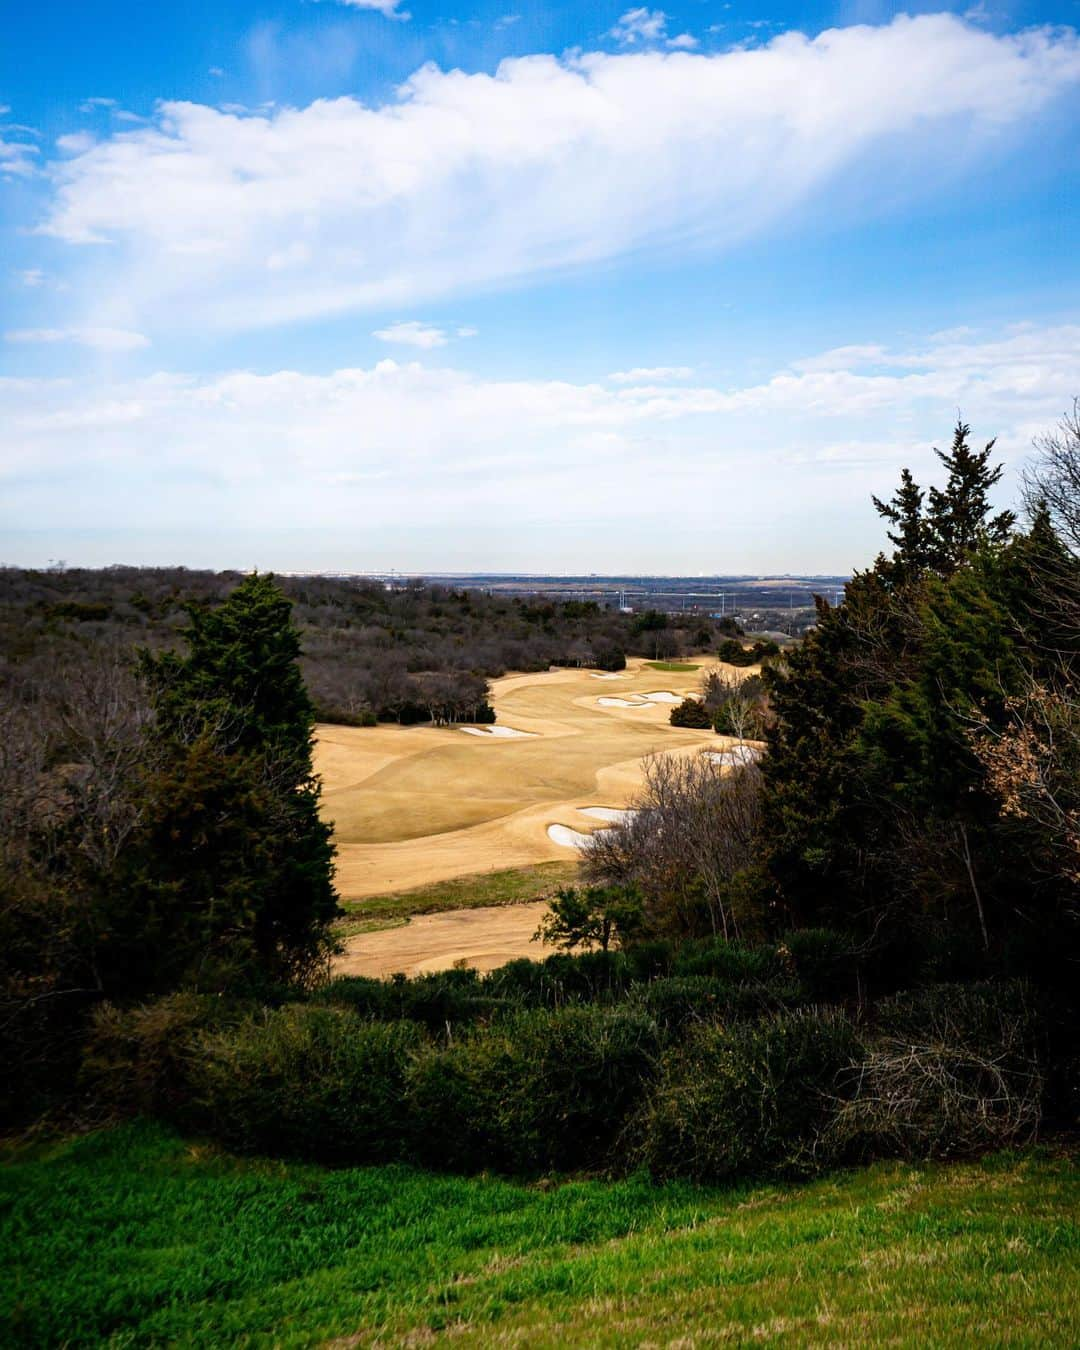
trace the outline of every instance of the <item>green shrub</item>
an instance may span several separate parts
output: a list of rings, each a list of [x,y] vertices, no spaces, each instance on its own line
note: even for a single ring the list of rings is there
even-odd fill
[[[790,930],[784,936],[783,947],[790,956],[794,970],[809,1000],[830,1002],[857,997],[859,992],[859,956],[854,939],[846,934],[823,928]]]
[[[192,1065],[193,1090],[206,1128],[235,1148],[298,1156],[322,1161],[375,1162],[402,1157],[408,1124],[404,1087],[408,1064],[427,1039],[421,1029],[411,1022],[364,1023],[346,1009],[295,1004],[249,1017],[233,1029],[203,1037]]]
[[[421,1158],[431,1165],[468,1170],[492,1168],[517,1174],[599,1167],[609,1163],[612,1147],[629,1114],[640,1104],[659,1049],[659,1032],[653,1020],[638,1010],[579,1006],[552,1011],[529,1011],[471,1033],[449,1048],[419,1057],[410,1074],[416,1146]]]
[[[686,698],[679,704],[672,708],[669,721],[672,726],[696,729],[709,729],[712,724],[712,717],[709,710],[703,700],[692,696]]]
[[[140,1006],[124,1009],[106,1003],[93,1012],[86,1041],[80,1077],[82,1086],[98,1108],[110,1112],[182,1117],[189,1098],[189,1064],[198,1038],[212,1028],[219,1027],[232,1016],[229,1006],[216,996],[179,992]]]
[[[835,1010],[811,1009],[780,1015],[759,1024],[702,1025],[694,1029],[687,1042],[664,1055],[656,1088],[637,1121],[637,1156],[657,1176],[679,1175],[707,1181],[762,1174],[805,1174],[827,1164],[831,1155],[823,1143],[834,1112],[838,1077],[860,1052],[859,1038],[850,1020]]]
[[[633,1003],[648,1013],[669,1035],[695,1022],[710,1022],[750,1019],[798,1005],[801,990],[795,982],[776,978],[763,982],[732,983],[709,976],[673,976],[644,983],[634,989],[629,996]]]
[[[588,1002],[621,997],[633,981],[634,961],[623,952],[618,950],[554,954],[540,963],[521,958],[491,972],[484,979],[484,991],[494,998],[525,1007],[556,1008],[570,1002]]]
[[[732,983],[743,981],[760,981],[784,974],[783,964],[775,948],[765,945],[752,945],[730,941],[717,937],[685,942],[677,951],[672,974],[710,976]]]
[[[645,941],[637,941],[621,951],[625,959],[628,978],[632,983],[653,979],[670,974],[675,958],[675,945],[668,939],[652,939]]]
[[[505,1005],[505,1001],[491,995],[478,972],[472,969],[453,969],[411,978],[396,977],[389,981],[360,977],[345,977],[332,981],[312,995],[311,1002],[349,1008],[360,1017],[383,1021],[404,1019],[421,1023],[434,1033],[444,1033],[448,1027],[460,1026],[491,1015]]]

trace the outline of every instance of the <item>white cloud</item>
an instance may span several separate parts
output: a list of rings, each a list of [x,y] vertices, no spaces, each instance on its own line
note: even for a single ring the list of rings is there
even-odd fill
[[[883,183],[893,204],[935,190],[939,176],[1025,136],[1038,136],[1038,116],[1054,98],[1080,86],[1080,41],[1068,30],[1035,30],[999,37],[944,13],[825,32],[813,39],[789,32],[754,50],[713,53],[647,50],[505,60],[493,75],[423,66],[381,107],[342,97],[244,115],[182,101],[161,104],[153,126],[114,132],[96,144],[64,142],[72,158],[51,165],[55,189],[41,230],[71,244],[109,240],[115,247],[94,262],[95,302],[104,290],[133,309],[140,326],[167,325],[173,332],[251,327],[354,310],[402,308],[456,293],[664,248],[717,253],[795,218],[830,194],[830,215],[840,220]],[[311,265],[268,272],[266,262],[301,238],[312,251]]]
[[[4,334],[5,340],[13,343],[36,344],[72,343],[104,352],[121,352],[137,350],[149,346],[149,339],[143,334],[129,330],[106,327],[71,327],[67,328],[46,328],[10,330]]]
[[[446,332],[442,329],[415,321],[403,321],[375,331],[372,335],[384,342],[426,349],[444,346],[448,340]]]
[[[652,43],[661,40],[665,35],[667,16],[662,10],[650,10],[644,6],[625,11],[613,26],[609,34],[623,44]]]
[[[622,14],[608,34],[622,45],[629,47],[640,45],[646,46],[660,43],[673,50],[691,50],[699,45],[697,37],[685,32],[669,38],[667,34],[667,14],[662,11],[640,7],[628,10]]]
[[[285,247],[275,250],[267,257],[266,265],[269,270],[274,271],[290,268],[303,266],[311,260],[311,249],[304,241],[295,241]]]
[[[612,569],[622,559],[643,565],[824,570],[865,563],[882,543],[868,494],[887,494],[905,463],[924,481],[937,471],[931,446],[947,443],[958,406],[973,423],[977,440],[997,434],[999,449],[1015,471],[1035,433],[1050,426],[1070,404],[1080,363],[1080,325],[1062,325],[900,348],[868,344],[850,347],[851,363],[807,358],[757,384],[736,388],[481,378],[465,371],[392,361],[319,375],[287,371],[111,380],[0,380],[0,503],[7,529],[33,519],[39,529],[75,529],[92,518],[101,529],[126,529],[135,513],[145,529],[187,530],[194,519],[209,527],[339,532],[354,541],[360,511],[366,537],[378,531],[397,544],[425,534],[447,550],[468,542],[470,566],[498,567],[507,555],[482,551],[492,529],[549,568],[557,531],[575,531],[570,566]],[[659,522],[680,521],[677,542],[667,528],[651,554]]]
[[[76,132],[58,137],[55,143],[58,149],[66,154],[77,156],[82,156],[91,150],[97,143],[95,136],[89,132]]]
[[[355,9],[375,11],[390,19],[407,21],[412,15],[398,8],[403,0],[338,0],[339,3]]]
[[[110,97],[94,96],[86,99],[79,106],[79,111],[85,114],[92,113],[101,110],[109,110],[117,106],[117,99]]]
[[[46,279],[46,275],[43,269],[37,268],[21,269],[15,273],[21,284],[29,288],[35,288],[41,286]]]
[[[11,175],[17,177],[28,177],[37,171],[36,157],[40,154],[37,146],[21,141],[6,140],[0,135],[0,175]]]
[[[639,367],[624,371],[613,372],[607,378],[612,382],[619,384],[659,383],[666,381],[681,381],[687,379],[694,374],[693,368],[684,366],[669,366],[665,367]]]

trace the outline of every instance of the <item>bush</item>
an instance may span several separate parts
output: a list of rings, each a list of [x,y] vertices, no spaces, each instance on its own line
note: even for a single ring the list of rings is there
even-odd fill
[[[629,1114],[640,1104],[660,1047],[656,1024],[641,1011],[624,1008],[570,1007],[554,1011],[530,1011],[471,1034],[444,1051],[431,1050],[417,1061],[410,1075],[417,1148],[421,1157],[433,1166],[527,1173],[600,1167],[610,1162],[611,1149]]]
[[[750,945],[717,937],[685,942],[677,951],[672,973],[679,975],[702,975],[714,977],[729,983],[745,981],[761,981],[785,974],[783,964],[775,948],[767,945]]]
[[[479,973],[472,969],[453,969],[407,979],[400,975],[388,981],[364,977],[343,977],[330,982],[311,997],[313,1003],[349,1008],[360,1017],[383,1021],[402,1019],[423,1023],[432,1033],[444,1033],[447,1028],[472,1022],[498,1010],[505,1002],[489,993]]]
[[[896,1156],[919,1159],[964,1156],[1031,1141],[1039,1127],[1044,1082],[1041,1028],[1028,990],[1019,983],[935,987],[884,1000],[876,1010],[877,1035],[865,1055],[845,1075],[848,1099],[841,1104],[832,1132],[837,1147],[854,1154]]]
[[[570,1002],[591,1002],[618,997],[625,993],[633,978],[634,963],[621,951],[590,951],[573,954],[556,953],[539,963],[524,958],[510,963],[490,973],[484,980],[485,990],[495,999],[516,1002],[523,1007],[556,1008]]]
[[[420,1028],[409,1022],[364,1023],[344,1009],[294,1004],[247,1018],[232,1030],[203,1037],[192,1065],[194,1095],[206,1127],[232,1147],[334,1162],[367,1163],[401,1158],[409,1135],[404,1081],[409,1062],[427,1040]]]
[[[838,1011],[810,1009],[778,1016],[757,1025],[735,1023],[727,1027],[701,1025],[685,1043],[664,1056],[656,1089],[637,1122],[639,1159],[657,1176],[679,1175],[714,1182],[738,1176],[778,1174],[805,1175],[827,1164],[831,1157],[825,1138],[835,1109],[838,1076],[860,1052],[860,1041],[851,1022]]]
[[[859,992],[859,955],[854,939],[846,934],[823,928],[791,930],[784,936],[783,949],[790,957],[795,972],[809,1000],[830,1002],[857,997]]]
[[[633,990],[630,996],[634,1003],[655,1019],[658,1025],[670,1035],[695,1022],[713,1022],[752,1018],[798,1005],[801,990],[794,982],[774,979],[764,982],[744,982],[733,984],[710,976],[692,975],[655,979]]]
[[[138,1007],[123,1009],[107,1003],[92,1014],[81,1070],[81,1083],[98,1107],[112,1113],[136,1112],[173,1118],[182,1117],[189,1098],[190,1058],[201,1035],[230,1019],[230,1009],[217,997],[182,991]]]
[[[686,698],[679,704],[671,709],[670,722],[671,726],[708,730],[712,725],[712,717],[709,710],[703,700],[692,696]]]

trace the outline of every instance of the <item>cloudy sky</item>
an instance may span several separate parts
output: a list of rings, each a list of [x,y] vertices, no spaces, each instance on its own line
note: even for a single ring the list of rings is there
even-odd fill
[[[902,465],[926,477],[959,412],[1015,466],[1080,391],[1080,0],[1021,0],[902,12],[875,0],[758,8],[745,0],[690,0],[664,10],[602,2],[510,6],[511,0],[191,0],[180,6],[98,0],[28,6],[5,0],[0,55],[0,563],[146,562],[348,570],[843,571],[867,562],[882,542],[868,494],[887,495]]]

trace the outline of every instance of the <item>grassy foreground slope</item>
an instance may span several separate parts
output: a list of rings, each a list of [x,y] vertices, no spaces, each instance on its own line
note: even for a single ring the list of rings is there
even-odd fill
[[[340,1170],[230,1158],[149,1125],[133,1125],[70,1142],[35,1157],[17,1156],[0,1173],[0,1218],[5,1268],[0,1336],[4,1344],[173,1343],[197,1345],[423,1344],[445,1331],[461,1344],[712,1345],[762,1338],[777,1343],[1076,1344],[1080,1338],[1080,1168],[1075,1161],[1033,1152],[950,1166],[881,1165],[797,1187],[762,1186],[720,1191],[679,1184],[574,1182],[545,1189],[485,1178],[466,1180],[397,1167]]]

